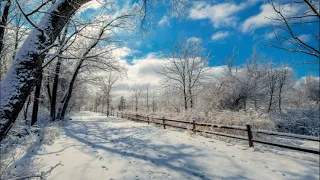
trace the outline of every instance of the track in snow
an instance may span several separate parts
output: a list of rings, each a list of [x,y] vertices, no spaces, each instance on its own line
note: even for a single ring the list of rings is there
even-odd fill
[[[319,179],[319,158],[315,155],[303,154],[295,152],[291,152],[284,155],[275,153],[270,151],[253,151],[245,146],[232,144],[217,140],[198,136],[192,137],[186,132],[178,132],[169,129],[165,130],[148,124],[129,121],[117,118],[108,118],[100,114],[88,112],[81,112],[71,118],[73,119],[64,129],[64,134],[51,146],[47,146],[42,152],[38,152],[35,156],[39,157],[46,162],[46,169],[60,161],[65,166],[60,166],[55,169],[49,177],[51,179],[67,180],[72,179],[76,180],[117,179],[196,179],[309,179]]]

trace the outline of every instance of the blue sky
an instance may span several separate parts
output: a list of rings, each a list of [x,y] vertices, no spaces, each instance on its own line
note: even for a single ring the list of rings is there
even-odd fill
[[[261,0],[225,1],[206,1],[193,1],[192,6],[181,20],[170,16],[166,6],[158,6],[154,13],[153,22],[152,35],[142,38],[139,37],[125,44],[133,53],[127,54],[126,59],[129,64],[132,64],[132,60],[144,58],[149,54],[164,51],[170,47],[177,39],[184,38],[192,38],[201,40],[203,46],[214,56],[209,65],[212,66],[219,66],[224,65],[226,57],[230,55],[231,51],[235,48],[239,51],[239,65],[249,58],[254,47],[272,59],[274,63],[278,63],[282,61],[293,63],[292,67],[296,71],[297,79],[310,73],[319,77],[318,67],[311,65],[299,64],[309,60],[316,60],[313,57],[297,53],[292,53],[278,49],[265,47],[261,42],[268,42],[267,37],[271,30],[271,22],[267,20],[266,16],[273,16],[272,12],[268,4]],[[308,43],[315,43],[309,34],[303,32],[299,32]],[[319,26],[315,26],[311,28],[318,28],[319,32]]]

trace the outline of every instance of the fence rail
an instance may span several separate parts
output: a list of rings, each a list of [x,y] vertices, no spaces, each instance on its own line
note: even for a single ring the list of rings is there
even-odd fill
[[[189,129],[195,132],[199,132],[216,135],[248,141],[250,147],[254,147],[254,142],[284,148],[315,154],[320,154],[319,149],[309,148],[298,146],[283,144],[278,143],[260,139],[253,138],[253,133],[277,136],[289,138],[293,138],[312,141],[320,142],[320,137],[316,137],[310,136],[300,135],[289,133],[285,133],[255,129],[252,129],[250,123],[245,126],[237,126],[223,125],[207,123],[203,123],[192,121],[175,120],[171,119],[152,117],[135,114],[136,115],[130,114],[117,113],[117,117],[126,118],[130,120],[136,121],[147,122],[148,124],[152,123],[155,124],[162,125],[165,130],[167,126],[171,127],[189,130]],[[196,127],[210,127],[214,128],[227,129],[243,131],[247,132],[247,137],[229,134],[211,131],[200,129]],[[192,128],[185,127],[166,123],[167,122],[171,122],[192,125]]]

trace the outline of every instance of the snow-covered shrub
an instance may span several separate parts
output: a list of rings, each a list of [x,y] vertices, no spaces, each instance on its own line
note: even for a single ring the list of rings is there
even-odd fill
[[[306,107],[297,109],[292,109],[286,110],[281,113],[280,112],[276,112],[270,113],[270,118],[275,122],[277,131],[289,133],[300,134],[305,135],[320,136],[320,113],[318,107],[319,106],[308,106],[310,107]]]
[[[257,112],[253,110],[249,110],[245,112],[243,111],[231,111],[227,110],[219,111],[201,112],[197,110],[187,110],[189,111],[184,111],[180,113],[162,111],[152,112],[138,112],[137,114],[146,116],[162,118],[163,117],[170,119],[189,121],[195,120],[197,122],[203,122],[224,125],[232,125],[243,126],[249,123],[255,128],[260,129],[271,130],[275,130],[275,125],[273,121],[269,118],[267,114]],[[132,114],[136,114],[136,111],[125,111],[124,113]]]

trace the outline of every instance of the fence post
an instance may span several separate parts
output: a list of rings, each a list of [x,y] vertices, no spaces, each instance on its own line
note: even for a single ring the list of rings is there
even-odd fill
[[[193,119],[193,131],[195,134],[196,128],[195,119],[194,121]]]
[[[166,128],[166,126],[164,117],[162,118],[163,122],[163,126],[165,130]]]
[[[123,118],[123,112],[121,112],[121,118]]]
[[[251,125],[250,124],[246,124],[247,130],[248,135],[249,147],[254,147],[252,139],[253,138],[251,129]]]
[[[147,119],[149,125],[150,123],[149,116],[147,116]]]

